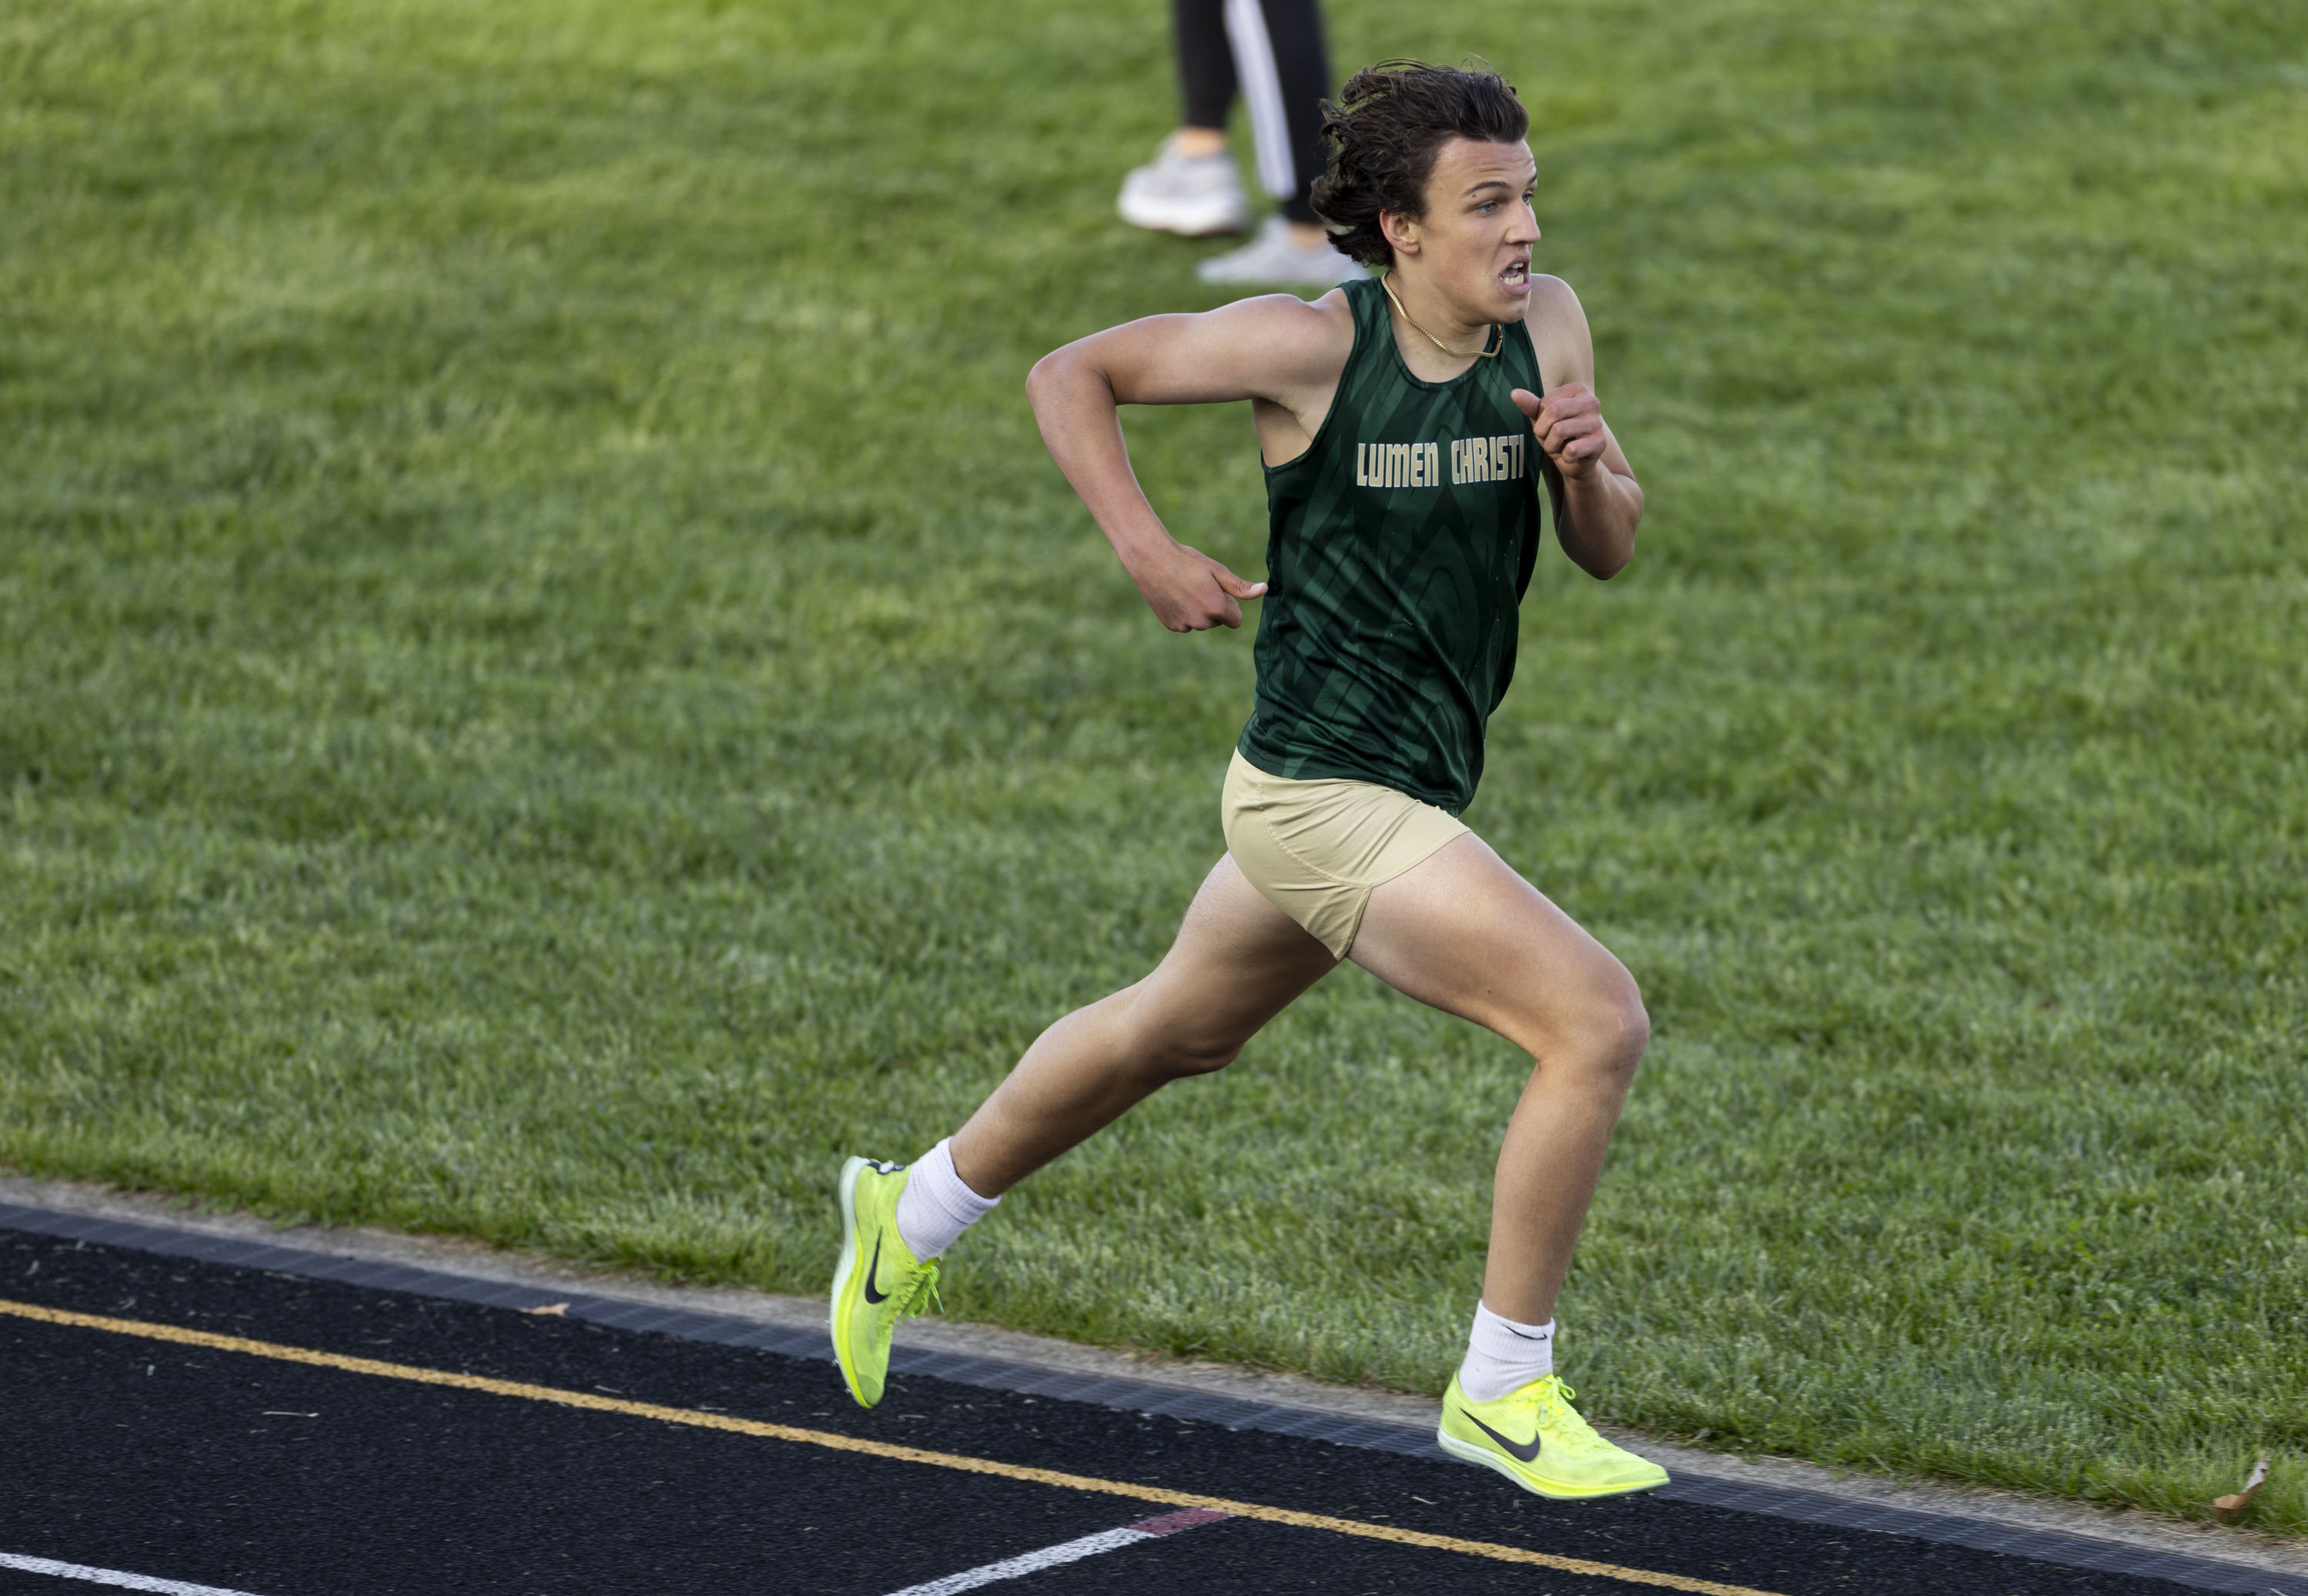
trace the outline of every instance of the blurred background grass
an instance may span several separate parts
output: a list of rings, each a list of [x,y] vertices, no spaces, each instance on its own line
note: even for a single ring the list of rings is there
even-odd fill
[[[1102,7],[116,0],[0,9],[0,1159],[288,1214],[457,1231],[684,1276],[815,1291],[831,1266],[837,1160],[912,1154],[952,1127],[1049,1018],[1144,971],[1218,851],[1217,783],[1248,699],[1248,636],[1161,632],[1038,448],[1020,383],[1039,352],[1129,315],[1210,304],[1190,245],[1121,227],[1112,190],[1174,115],[1163,7]],[[2257,1522],[2308,1531],[2308,1020],[2302,426],[2308,271],[2308,16],[2286,4],[1637,2],[1600,12],[1336,0],[1334,60],[1486,54],[1534,107],[1545,267],[1579,287],[1596,327],[1602,392],[1649,493],[1641,555],[1608,588],[1544,560],[1474,824],[1635,969],[1658,1027],[1564,1305],[1566,1369],[1598,1415],[1716,1443],[2198,1513],[2266,1447],[2279,1456]],[[1431,1391],[1447,1377],[1477,1283],[1489,1161],[1524,1067],[1511,1049],[1341,972],[1219,1077],[1182,1085],[1024,1188],[952,1257],[949,1308],[975,1319]],[[1140,470],[1181,536],[1254,571],[1264,522],[1247,416],[1218,409],[1132,415]]]

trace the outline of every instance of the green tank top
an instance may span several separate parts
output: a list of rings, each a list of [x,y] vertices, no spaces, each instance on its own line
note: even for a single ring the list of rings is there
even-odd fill
[[[1409,373],[1397,348],[1382,286],[1375,278],[1346,284],[1356,342],[1329,412],[1305,453],[1265,472],[1270,508],[1268,583],[1255,641],[1255,708],[1237,743],[1244,759],[1267,774],[1291,779],[1348,778],[1382,784],[1458,815],[1471,800],[1483,770],[1486,722],[1508,689],[1516,659],[1518,606],[1531,575],[1539,536],[1537,479],[1546,465],[1510,390],[1545,391],[1527,329],[1519,322],[1501,328],[1503,349],[1447,382],[1425,382]]]

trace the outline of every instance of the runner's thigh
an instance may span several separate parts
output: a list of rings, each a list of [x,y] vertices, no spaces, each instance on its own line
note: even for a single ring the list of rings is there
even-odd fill
[[[1227,854],[1219,861],[1201,885],[1167,956],[1133,994],[1132,1021],[1201,1051],[1220,1051],[1238,1047],[1338,963],[1322,944],[1261,895]]]
[[[1587,1042],[1644,1026],[1641,1000],[1632,977],[1611,953],[1471,833],[1445,845],[1415,868],[1375,888],[1349,957],[1406,995],[1484,1025],[1538,1056],[1569,1040]]]

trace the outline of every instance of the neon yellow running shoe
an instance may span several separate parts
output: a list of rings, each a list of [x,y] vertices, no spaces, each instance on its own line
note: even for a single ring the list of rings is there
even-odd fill
[[[1651,1489],[1668,1482],[1666,1470],[1602,1438],[1571,1405],[1572,1389],[1551,1374],[1486,1403],[1467,1399],[1455,1375],[1446,1392],[1436,1439],[1442,1449],[1454,1456],[1490,1467],[1533,1493],[1554,1498],[1598,1497]]]
[[[908,1178],[906,1166],[853,1157],[845,1162],[840,1179],[839,1201],[843,1228],[842,1246],[831,1290],[831,1335],[841,1371],[856,1401],[870,1409],[883,1397],[894,1326],[901,1317],[926,1313],[937,1297],[938,1266],[935,1260],[917,1261],[903,1241],[895,1221],[897,1202]]]

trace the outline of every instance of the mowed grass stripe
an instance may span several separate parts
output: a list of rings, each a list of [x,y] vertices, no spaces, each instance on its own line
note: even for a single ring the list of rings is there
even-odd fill
[[[34,1321],[99,1331],[420,1384],[479,1392],[766,1438],[1086,1492],[1207,1509],[1236,1516],[1709,1596],[1775,1596],[1753,1588],[1565,1557],[1499,1544],[1391,1527],[1327,1515],[898,1445],[763,1421],[525,1383],[400,1364],[144,1321],[123,1319],[0,1300],[0,1313]]]

